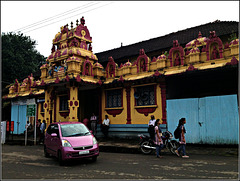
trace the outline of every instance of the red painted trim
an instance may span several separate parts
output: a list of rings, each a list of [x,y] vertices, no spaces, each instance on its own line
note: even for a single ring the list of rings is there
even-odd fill
[[[161,91],[162,105],[162,119],[163,123],[161,124],[167,124],[166,115],[166,84],[163,82],[161,82],[160,85]]]
[[[69,116],[69,112],[60,112],[60,115],[66,119],[67,116]]]
[[[238,61],[235,57],[234,55],[231,60],[232,61],[225,64],[228,65],[237,65],[238,63]]]
[[[145,114],[143,115],[148,116],[148,114],[155,112],[156,108],[149,108],[145,107],[147,108],[136,108],[137,112],[141,114]]]
[[[116,115],[118,115],[122,113],[123,109],[114,109],[112,110],[106,110],[106,111],[108,114],[114,116],[112,117],[116,117]]]
[[[125,124],[131,124],[131,104],[130,100],[131,94],[130,96],[131,89],[130,85],[129,87],[126,87],[126,92],[127,106],[127,123]]]

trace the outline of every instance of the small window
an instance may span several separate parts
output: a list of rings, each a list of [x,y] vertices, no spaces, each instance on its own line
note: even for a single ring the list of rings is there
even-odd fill
[[[116,89],[118,90],[110,90],[106,91],[106,107],[109,108],[122,107],[122,90],[120,89]]]
[[[64,111],[69,110],[68,101],[68,96],[61,96],[59,97],[60,99],[60,106],[59,110],[62,111]]]
[[[135,96],[136,106],[141,106],[156,105],[156,99],[155,90],[155,86],[153,85],[149,85],[151,86],[147,86],[137,87],[135,90]]]
[[[41,108],[41,112],[44,112],[44,102],[40,103]]]

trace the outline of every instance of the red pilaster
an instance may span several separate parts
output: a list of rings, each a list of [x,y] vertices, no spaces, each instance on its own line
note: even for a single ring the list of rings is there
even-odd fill
[[[127,88],[126,86],[126,91],[127,105],[127,123],[125,124],[131,124],[131,107],[130,102],[131,104],[130,99],[130,94],[131,88],[129,85]]]
[[[167,124],[166,115],[166,86],[165,82],[161,82],[160,85],[161,91],[162,105],[162,120],[163,120],[162,124]]]

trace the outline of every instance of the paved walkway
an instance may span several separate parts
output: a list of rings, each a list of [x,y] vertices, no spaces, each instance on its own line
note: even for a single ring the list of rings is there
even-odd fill
[[[139,147],[139,140],[135,139],[129,139],[109,138],[107,139],[103,138],[99,138],[98,141],[100,149],[100,151],[108,152],[112,152],[133,153],[141,153]],[[194,154],[205,154],[212,155],[231,156],[238,156],[238,150],[239,150],[237,146],[219,145],[205,145],[187,144],[186,146],[186,150],[187,154],[191,155]],[[18,135],[8,135],[7,139],[5,144],[20,145],[25,145],[25,139],[24,135],[16,136]],[[27,145],[34,145],[34,141],[33,136],[29,136],[31,137],[28,137]],[[172,154],[165,148],[162,150],[163,154]]]

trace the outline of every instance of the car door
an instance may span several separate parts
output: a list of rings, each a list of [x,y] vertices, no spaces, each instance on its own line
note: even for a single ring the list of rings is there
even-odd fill
[[[61,141],[59,133],[59,128],[61,127],[57,124],[54,124],[51,129],[53,130],[50,132],[55,133],[58,135],[56,136],[51,136],[51,148],[54,153],[54,155],[58,156],[57,155],[57,152],[61,145]]]

